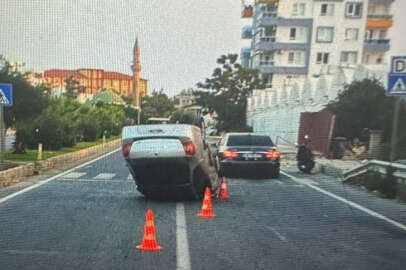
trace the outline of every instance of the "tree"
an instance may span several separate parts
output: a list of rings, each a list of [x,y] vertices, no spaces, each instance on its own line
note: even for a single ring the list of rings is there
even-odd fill
[[[355,81],[345,87],[344,91],[339,94],[335,102],[327,105],[327,108],[336,115],[334,136],[339,137],[345,137],[349,139],[360,138],[364,137],[366,130],[383,130],[383,139],[384,149],[390,149],[389,145],[392,132],[392,125],[394,109],[394,97],[385,96],[385,89],[381,83],[375,79],[365,79],[362,81]],[[403,125],[399,125],[399,139],[397,147],[406,150],[406,127]],[[406,107],[402,106],[399,123],[406,123]],[[387,153],[383,158],[387,158],[389,152]],[[406,153],[406,151],[399,151],[399,153]]]
[[[47,105],[47,99],[44,93],[48,93],[49,89],[45,85],[37,86],[33,86],[28,83],[23,73],[11,71],[9,67],[9,62],[4,57],[0,55],[0,82],[13,84],[13,107],[5,107],[5,113],[4,117],[5,121],[6,129],[10,127],[15,126],[19,123],[25,122],[28,123],[40,114]],[[26,145],[20,141],[20,138],[17,133],[16,139],[15,150],[16,153],[25,153],[24,145]]]
[[[189,124],[193,124],[194,118],[194,114],[193,112],[181,109],[177,110],[171,115],[169,123]]]
[[[223,55],[216,60],[219,67],[214,69],[212,76],[204,81],[197,84],[199,91],[194,93],[198,96],[197,104],[210,109],[214,109],[218,115],[219,121],[217,127],[219,131],[241,131],[247,129],[246,122],[246,103],[247,97],[251,94],[253,89],[264,89],[264,84],[260,77],[258,70],[248,69],[241,66],[237,61],[239,55],[233,54]]]
[[[72,76],[70,76],[65,80],[66,86],[65,85],[66,91],[64,94],[67,98],[76,99],[79,94],[84,92],[85,87],[80,85],[78,81]]]
[[[175,110],[174,100],[168,98],[168,96],[164,92],[162,88],[160,91],[153,91],[150,96],[142,97],[141,102],[142,103],[141,108],[141,113],[142,121],[145,123],[148,118],[153,117],[169,117]]]

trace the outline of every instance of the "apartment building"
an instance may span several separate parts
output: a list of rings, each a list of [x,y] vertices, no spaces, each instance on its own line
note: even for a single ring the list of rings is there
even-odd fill
[[[355,69],[358,64],[371,65],[386,65],[385,53],[389,50],[390,42],[387,38],[387,31],[392,25],[392,18],[390,11],[392,0],[257,0],[250,3],[243,2],[242,17],[246,24],[243,28],[242,36],[244,40],[250,39],[250,45],[242,48],[241,61],[244,66],[259,69],[269,88],[281,88],[293,79],[298,83],[304,83],[306,78],[335,73],[338,68],[349,69]],[[252,21],[252,25],[248,24]]]

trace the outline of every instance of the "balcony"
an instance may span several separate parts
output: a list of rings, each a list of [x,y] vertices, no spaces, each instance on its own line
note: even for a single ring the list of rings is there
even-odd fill
[[[393,16],[394,15],[388,14],[368,14],[368,19],[377,19],[388,20],[392,20]]]
[[[244,6],[242,10],[241,17],[244,18],[252,18],[253,16],[253,6],[249,5],[248,6]]]
[[[391,19],[371,19],[369,18],[367,19],[366,28],[382,28],[386,29],[392,27],[393,23],[393,20]]]
[[[368,39],[364,41],[364,50],[370,52],[385,52],[389,51],[390,47],[390,39]]]
[[[310,45],[305,43],[287,43],[275,42],[275,39],[271,37],[262,37],[259,42],[258,41],[255,45],[255,50],[267,51],[280,50],[303,50],[303,51],[307,50]]]

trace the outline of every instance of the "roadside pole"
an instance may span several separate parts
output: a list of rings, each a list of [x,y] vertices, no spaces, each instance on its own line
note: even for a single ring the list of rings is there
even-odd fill
[[[406,96],[406,56],[391,56],[391,64],[390,71],[388,75],[388,85],[386,95],[389,96],[394,96],[394,113],[393,118],[391,139],[390,156],[390,161],[392,162],[396,160],[397,156],[398,129],[399,127],[399,117],[401,102],[401,98]]]
[[[397,157],[397,146],[398,136],[399,116],[400,106],[401,102],[401,98],[399,97],[394,97],[395,99],[393,122],[392,129],[391,143],[390,160],[392,163]]]
[[[2,165],[4,163],[5,155],[5,130],[4,125],[5,127],[4,120],[4,106],[0,105],[0,136],[1,148],[1,152],[0,157],[1,155],[0,161]]]
[[[4,83],[0,83],[0,136],[1,150],[0,157],[0,161],[2,165],[4,162],[6,149],[5,148],[6,133],[4,119],[4,107],[7,106],[12,106],[13,104],[13,99],[12,84]]]

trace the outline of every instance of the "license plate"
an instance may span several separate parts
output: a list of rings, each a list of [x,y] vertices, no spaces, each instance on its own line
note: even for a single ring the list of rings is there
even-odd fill
[[[244,156],[247,158],[252,159],[261,158],[262,156],[261,154],[249,153]]]

